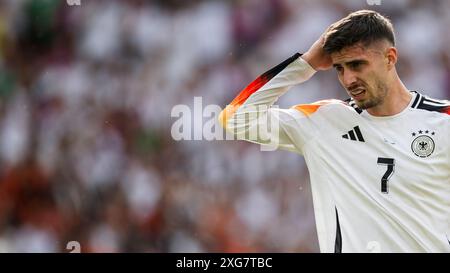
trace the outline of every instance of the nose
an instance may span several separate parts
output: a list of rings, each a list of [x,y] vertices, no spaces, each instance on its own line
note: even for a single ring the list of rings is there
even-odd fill
[[[342,75],[342,81],[344,86],[348,88],[349,87],[356,83],[357,79],[355,73],[354,73],[350,70],[344,70],[343,74]]]

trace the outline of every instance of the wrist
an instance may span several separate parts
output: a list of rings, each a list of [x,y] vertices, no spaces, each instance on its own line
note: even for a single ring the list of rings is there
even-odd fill
[[[305,53],[300,57],[304,60],[314,69],[317,70],[317,61],[316,63],[314,59],[309,52],[307,52]]]

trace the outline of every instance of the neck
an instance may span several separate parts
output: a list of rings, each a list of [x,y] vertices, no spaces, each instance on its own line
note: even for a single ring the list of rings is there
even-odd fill
[[[392,84],[389,87],[387,94],[382,103],[376,106],[367,109],[368,113],[374,116],[390,116],[395,115],[403,111],[409,104],[412,98],[412,96],[408,89],[407,89],[397,75]]]

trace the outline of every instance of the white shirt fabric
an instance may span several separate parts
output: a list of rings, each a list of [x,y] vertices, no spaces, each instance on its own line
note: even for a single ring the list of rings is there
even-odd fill
[[[394,116],[376,117],[357,108],[352,101],[330,100],[295,106],[290,109],[280,109],[271,107],[289,88],[310,79],[316,71],[297,54],[255,80],[221,113],[220,121],[224,127],[240,139],[262,144],[271,144],[303,155],[309,169],[320,252],[450,252],[450,101],[439,101],[431,99],[416,92],[412,92],[412,99],[408,107]],[[270,126],[273,130],[263,129]]]

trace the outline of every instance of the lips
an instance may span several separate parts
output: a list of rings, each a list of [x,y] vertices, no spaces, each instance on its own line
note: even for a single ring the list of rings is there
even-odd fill
[[[358,88],[358,89],[351,91],[350,94],[355,100],[357,100],[361,99],[364,95],[366,91],[366,90],[362,88]]]

